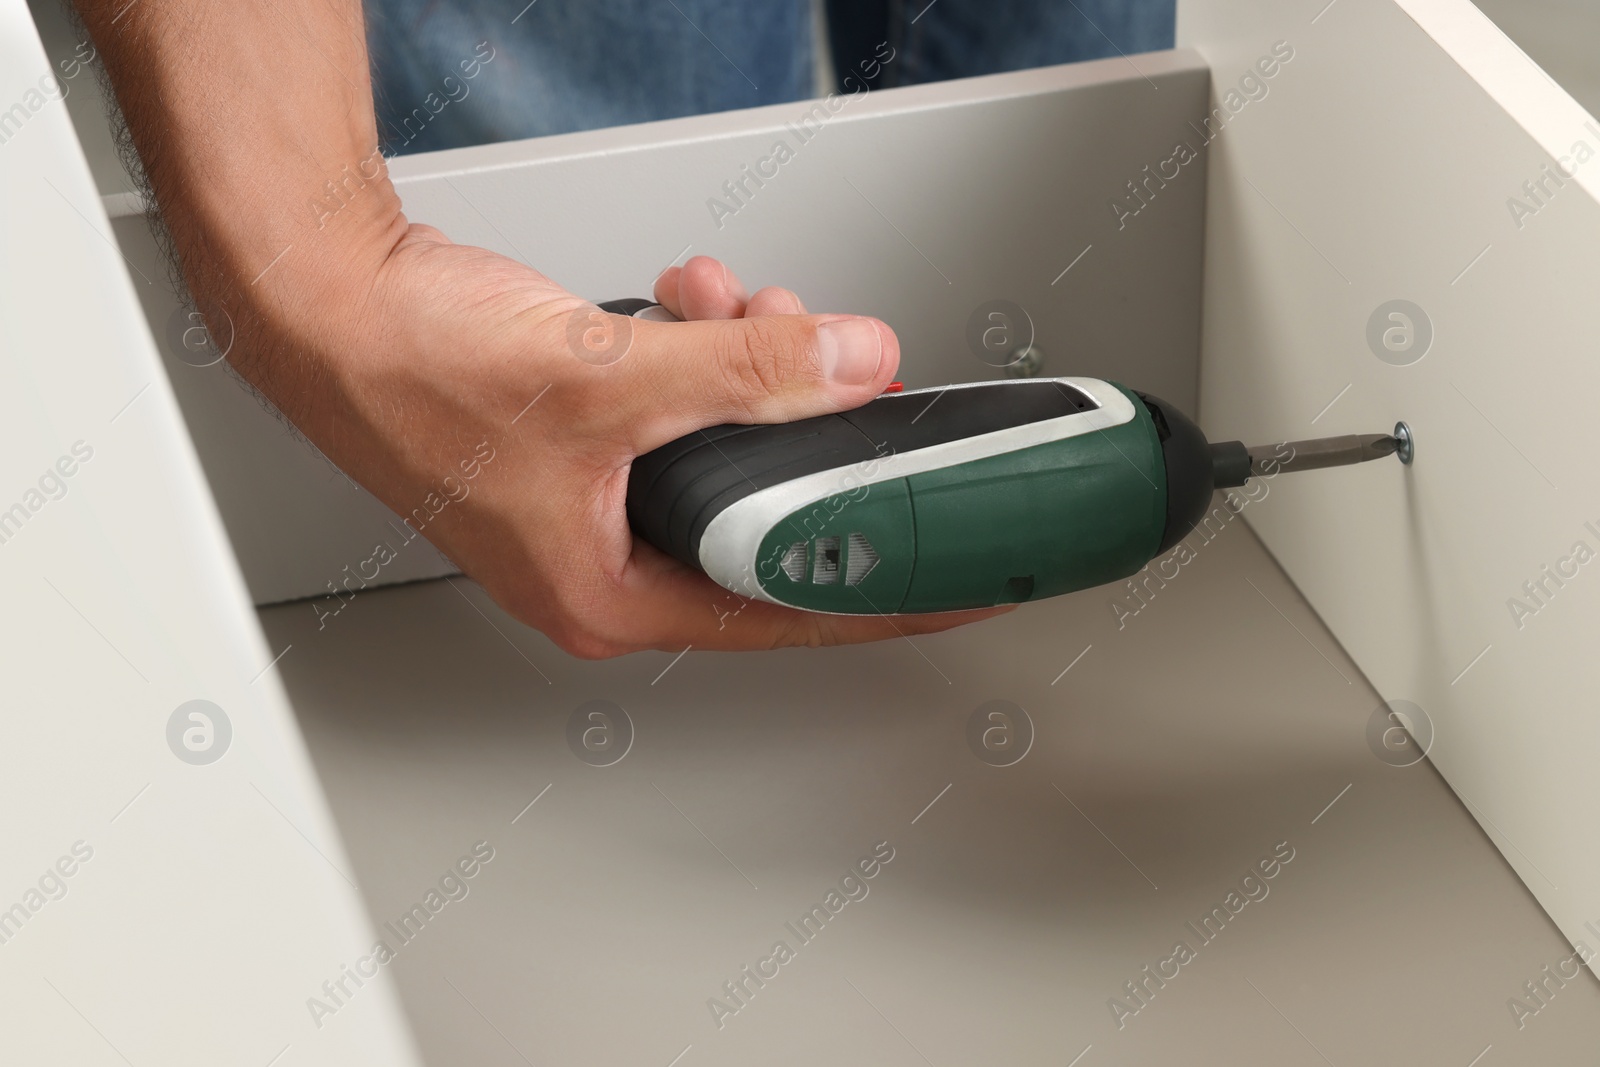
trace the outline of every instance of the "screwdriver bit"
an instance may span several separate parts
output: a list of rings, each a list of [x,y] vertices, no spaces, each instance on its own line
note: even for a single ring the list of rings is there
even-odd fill
[[[1252,473],[1259,475],[1281,472],[1294,472],[1357,464],[1390,456],[1400,449],[1401,442],[1396,436],[1381,434],[1360,434],[1339,436],[1293,442],[1287,444],[1255,446],[1248,449]]]

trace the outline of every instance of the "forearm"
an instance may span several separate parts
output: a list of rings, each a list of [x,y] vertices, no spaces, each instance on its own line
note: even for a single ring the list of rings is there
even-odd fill
[[[75,0],[101,56],[186,282],[207,315],[224,309],[233,323],[235,366],[284,407],[295,390],[300,344],[320,320],[312,305],[356,304],[405,226],[379,152],[360,0],[239,0]]]
[[[500,604],[581,656],[613,655],[636,648],[759,648],[899,636],[945,628],[961,618],[841,621],[756,602],[733,612],[715,610],[730,596],[701,574],[633,539],[624,504],[633,459],[701,428],[727,422],[784,422],[857,406],[884,391],[898,366],[898,344],[886,324],[842,315],[808,315],[794,292],[769,287],[749,296],[720,263],[699,257],[658,277],[657,296],[685,322],[628,321],[625,352],[595,361],[572,340],[573,323],[588,324],[599,310],[527,265],[407,222],[376,150],[378,143],[359,0],[75,0],[98,49],[190,290],[213,332],[232,323],[230,361],[328,457],[486,587]],[[463,461],[485,447],[497,458],[462,492]]]

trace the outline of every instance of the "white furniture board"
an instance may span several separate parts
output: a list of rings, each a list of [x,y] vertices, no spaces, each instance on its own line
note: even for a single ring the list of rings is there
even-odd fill
[[[1600,33],[1600,8],[1586,0],[1476,0],[1476,5],[1555,81],[1590,112],[1600,111],[1600,65],[1590,44]]]
[[[492,1067],[550,1063],[720,1065],[1023,1065],[1276,1064],[1446,1065],[1492,1067],[1586,1062],[1600,1028],[1600,987],[1431,767],[1388,765],[1368,747],[1367,726],[1379,699],[1239,519],[1231,522],[1121,631],[1101,590],[1025,606],[1011,615],[946,635],[843,649],[744,654],[644,653],[608,662],[578,662],[510,620],[464,578],[366,593],[323,632],[306,603],[262,610],[285,679],[376,925],[403,915],[471,841],[492,841],[496,857],[394,962],[402,997],[427,1063]],[[989,700],[1009,700],[1027,710],[1036,736],[1019,763],[991,767],[967,747],[968,718]],[[631,748],[611,767],[582,763],[567,742],[573,713],[596,699],[621,707],[632,724]],[[881,840],[896,857],[806,945],[787,930]],[[1189,929],[1281,841],[1295,858],[1206,946]],[[1108,1002],[1182,938],[1197,954],[1120,1029]],[[796,952],[720,1029],[707,1002],[782,940]],[[1520,1029],[1506,1003],[1563,961],[1570,978]]]
[[[1319,433],[1383,431],[1404,418],[1418,435],[1415,465],[1340,471],[1284,484],[1248,519],[1280,563],[1383,696],[1423,707],[1436,733],[1431,758],[1569,938],[1597,947],[1590,923],[1600,924],[1600,856],[1589,846],[1600,811],[1593,761],[1600,748],[1597,660],[1590,646],[1600,627],[1600,585],[1572,560],[1577,542],[1599,551],[1600,484],[1587,438],[1600,371],[1593,357],[1596,292],[1600,290],[1600,128],[1477,11],[1461,0],[1286,5],[1248,0],[1188,0],[1180,7],[1180,37],[1213,65],[1217,95],[1276,41],[1292,41],[1297,58],[1213,143],[1208,198],[1201,416],[1210,435],[1281,441]],[[1420,305],[1433,327],[1432,349],[1409,366],[1380,361],[1366,339],[1369,316],[1394,298]],[[1565,155],[1577,172],[1535,199],[1523,188]],[[1568,579],[1546,579],[1545,565],[1574,571]],[[1543,581],[1546,593],[1532,600],[1522,584]],[[1574,143],[1598,155],[1577,167]]]
[[[304,997],[371,944],[362,904],[276,675],[222,527],[64,107],[58,99],[28,95],[51,70],[21,0],[0,1],[0,103],[17,102],[23,116],[0,145],[0,605],[0,703],[6,731],[0,754],[0,1063],[139,1064],[397,1064],[416,1062],[388,975],[380,973],[348,1008],[337,1032],[312,1027]],[[186,763],[168,743],[168,721],[179,706],[198,698],[214,703],[211,764]]]
[[[574,662],[505,618],[470,584],[436,582],[371,593],[322,633],[305,603],[263,611],[271,641],[249,649],[255,688],[285,676],[350,859],[311,798],[279,870],[337,884],[319,850],[359,884],[376,935],[479,839],[497,855],[389,969],[429,1063],[595,1062],[1092,1063],[1571,1062],[1590,1049],[1600,1008],[1592,978],[1571,981],[1519,1029],[1507,1003],[1572,952],[1427,764],[1396,769],[1375,758],[1365,735],[1378,697],[1240,523],[1234,523],[1122,630],[1103,590],[1042,604],[959,634],[854,649],[741,657],[642,655],[602,664]],[[1003,254],[978,239],[1005,206],[976,201],[977,220],[941,218],[931,201],[894,220],[948,273],[942,234],[971,238],[973,269],[1011,284],[1013,267],[1050,300],[1065,254],[1040,272],[1025,244],[1060,217],[1066,254],[1076,238],[1114,252],[1101,277],[1086,256],[1066,277],[1087,293],[1044,308],[1075,369],[1123,377],[1192,406],[1204,173],[1190,172],[1119,232],[1102,198],[1036,190],[1055,176],[953,155],[1005,201],[1049,206]],[[573,193],[598,181],[635,228],[661,216],[663,204],[631,205],[603,164],[703,140],[688,155],[771,126],[738,114],[643,130],[613,131],[585,144],[533,142],[398,164],[409,209],[484,227],[456,235],[485,242],[526,209],[515,173],[529,157],[529,189]],[[904,110],[924,147],[956,128],[969,101],[1028,112],[1042,95],[1197,68],[1190,57],[1145,57],[877,95],[858,105]],[[870,892],[720,1031],[704,1005],[877,839],[898,848]],[[825,300],[889,315],[912,338],[943,284],[905,281],[921,254],[867,241],[868,270],[820,258],[827,232],[794,258]],[[1119,1030],[1107,1005],[1280,840],[1297,858],[1157,997]],[[291,466],[262,465],[262,479],[283,478],[280,502],[317,501],[333,544],[363,522],[337,476],[287,437]],[[970,712],[989,698],[1028,707],[1038,736],[1023,761],[1005,769],[979,763],[963,737]],[[564,740],[572,711],[591,698],[623,703],[637,728],[628,756],[608,769],[579,763]],[[401,1043],[390,1025],[345,1008],[284,1055],[403,1063],[362,1029]],[[603,245],[569,267],[571,284],[637,293],[665,254]],[[216,1061],[218,1049],[184,1044],[190,1007],[134,999],[126,1013],[164,1030],[151,1062]],[[169,357],[168,370],[219,495],[226,493],[229,441],[209,432],[234,409],[207,412]],[[1038,121],[1017,122],[1027,147],[1096,165],[1085,145],[1129,129],[1136,110],[1039,148]],[[254,921],[280,907],[267,882],[217,895]],[[353,960],[367,945],[350,916],[313,959]],[[941,352],[912,383],[978,376],[981,365]],[[782,210],[815,225],[836,205],[797,188]],[[238,1012],[270,1003],[216,977],[207,994]],[[1190,267],[1150,275],[1174,226]],[[1079,208],[1124,241],[1096,242],[1070,228]],[[116,232],[134,263],[143,263],[138,220],[123,219]],[[487,200],[448,206],[449,184],[480,182]],[[840,230],[856,241],[879,216],[864,208]],[[752,281],[789,280],[789,263],[772,259]],[[1014,148],[990,112],[982,143]],[[1071,347],[1075,332],[1136,347]],[[216,642],[216,616],[197,611],[192,625]],[[575,217],[550,221],[567,238],[587,231]],[[1273,496],[1248,511],[1271,516],[1290,498]],[[818,170],[852,173],[845,150]],[[1196,311],[1161,317],[1187,291]],[[762,199],[728,225],[759,223]],[[533,261],[549,270],[559,250],[540,247]],[[734,257],[736,239],[699,249]],[[172,306],[145,299],[158,324]],[[281,432],[262,417],[256,443]]]
[[[876,314],[896,328],[904,352],[900,377],[911,387],[1000,376],[967,348],[967,320],[988,300],[1008,299],[1030,313],[1046,372],[1120,377],[1192,411],[1196,399],[1204,177],[1198,161],[1142,215],[1120,229],[1106,199],[1160,158],[1204,110],[1207,70],[1192,54],[1158,54],[877,92],[841,101],[824,123],[809,102],[399,158],[390,163],[410,218],[530,263],[576,292],[597,300],[649,294],[657,272],[698,252],[722,257],[751,285],[781,284],[796,289],[812,307]],[[349,481],[240,388],[224,364],[190,367],[168,346],[167,365],[256,602],[325,595],[347,564],[366,558],[400,520]],[[782,138],[795,155],[732,216],[718,219],[706,204]],[[116,237],[134,265],[156,279],[164,268],[142,215],[118,217]],[[384,570],[385,582],[451,573],[454,567],[421,542]],[[160,339],[185,315],[164,286],[143,286],[146,312]],[[803,144],[793,127],[813,130]]]

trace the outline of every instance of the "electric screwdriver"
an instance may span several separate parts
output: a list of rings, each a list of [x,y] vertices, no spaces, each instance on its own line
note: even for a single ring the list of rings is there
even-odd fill
[[[1166,400],[1087,376],[979,382],[883,394],[860,408],[783,424],[717,426],[685,436],[634,460],[625,500],[634,534],[741,595],[811,611],[844,614],[935,613],[1037,600],[1124,579],[1176,545],[1207,514],[1214,489],[1241,486],[1251,477],[1357,463],[1397,454],[1409,464],[1414,443],[1404,422],[1391,434],[1356,435],[1250,448],[1237,441],[1210,443],[1192,421]],[[664,312],[644,301],[618,301],[601,309],[658,317]]]

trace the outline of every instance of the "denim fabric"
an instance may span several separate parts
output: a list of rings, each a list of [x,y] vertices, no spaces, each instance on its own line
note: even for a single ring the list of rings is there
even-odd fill
[[[835,66],[841,78],[853,72],[852,57],[869,57],[878,42],[887,40],[898,56],[868,85],[873,88],[914,84],[1171,48],[1174,40],[1175,0],[931,0],[827,0],[829,36]]]
[[[366,13],[380,134],[386,153],[422,151],[790,101],[810,95],[812,34],[809,0],[539,0],[524,9],[525,0],[367,0]],[[481,41],[494,56],[468,80],[460,63],[473,60]]]
[[[388,154],[447,148],[797,100],[813,96],[813,37],[810,0],[538,0],[524,8],[520,0],[366,0],[367,31],[382,144]],[[829,42],[839,76],[859,75],[883,41],[897,54],[868,84],[893,86],[1171,47],[1174,0],[896,0],[828,0]]]

